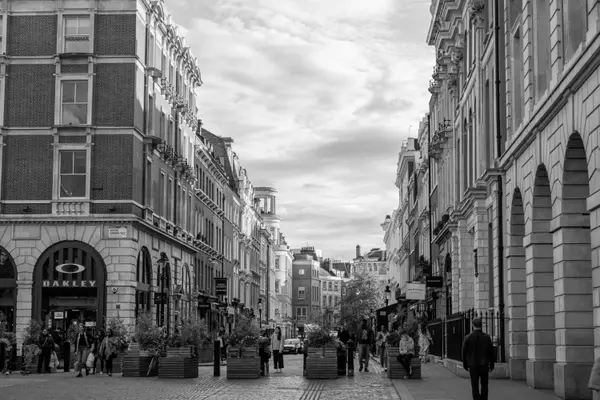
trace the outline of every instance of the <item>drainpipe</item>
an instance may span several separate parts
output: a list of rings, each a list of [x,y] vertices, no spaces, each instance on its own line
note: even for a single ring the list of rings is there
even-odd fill
[[[505,312],[504,293],[504,268],[503,219],[503,182],[502,175],[498,173],[497,180],[497,212],[498,234],[498,288],[499,302],[498,306],[499,318],[499,334],[500,362],[505,362],[505,327],[504,316]],[[495,9],[494,14],[495,38],[495,60],[496,66],[495,70],[496,102],[496,136],[497,158],[500,159],[502,155],[502,139],[501,124],[500,120],[501,116],[500,91],[501,86],[500,71],[500,36],[499,0],[494,0]]]
[[[146,24],[145,37],[145,58],[144,79],[144,96],[143,119],[143,135],[147,137],[148,133],[147,131],[148,123],[147,119],[148,113],[149,101],[148,76],[146,68],[148,64],[149,35],[149,28]],[[143,178],[142,181],[142,206],[146,206],[147,195],[146,194],[147,187],[146,176],[146,156],[142,161],[142,174]],[[144,150],[143,154],[146,155],[148,152],[148,144],[143,141]],[[148,17],[150,17],[150,13],[148,13]]]

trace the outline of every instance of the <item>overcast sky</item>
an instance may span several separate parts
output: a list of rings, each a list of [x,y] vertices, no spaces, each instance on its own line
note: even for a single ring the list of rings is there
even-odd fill
[[[381,222],[398,206],[398,194],[394,185],[398,152],[412,125],[411,134],[416,135],[419,122],[427,110],[429,98],[428,85],[434,63],[434,50],[425,43],[430,17],[428,0],[165,0],[167,9],[182,28],[193,53],[199,60],[204,85],[198,90],[200,114],[206,128],[216,134],[234,138],[234,148],[255,186],[275,186],[278,190],[278,212],[282,217],[282,231],[293,248],[310,245],[322,250],[325,257],[352,259],[357,243],[365,251],[374,247],[384,248]]]

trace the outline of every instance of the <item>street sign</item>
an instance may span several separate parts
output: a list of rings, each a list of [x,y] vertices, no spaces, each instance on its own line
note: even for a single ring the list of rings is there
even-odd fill
[[[443,286],[443,277],[441,276],[427,276],[426,279],[426,287],[438,288],[442,288]]]
[[[227,296],[227,278],[218,277],[220,278],[215,278],[215,292],[216,296]]]

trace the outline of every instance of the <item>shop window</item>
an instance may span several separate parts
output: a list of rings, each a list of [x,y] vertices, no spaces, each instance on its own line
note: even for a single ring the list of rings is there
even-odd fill
[[[0,323],[6,323],[6,329],[10,332],[14,331],[16,295],[16,268],[11,256],[5,249],[0,247]]]
[[[88,94],[89,80],[65,80],[61,82],[61,125],[89,125],[89,101]]]
[[[59,186],[60,184],[59,197],[62,198],[87,198],[87,150],[61,150],[59,154],[60,155]]]
[[[137,262],[136,275],[137,279],[136,300],[135,316],[138,317],[140,313],[146,312],[150,312],[150,289],[152,285],[152,262],[150,254],[146,247],[142,247],[138,255]]]
[[[91,35],[92,31],[90,17],[88,16],[64,16],[64,53],[92,53],[92,46]]]

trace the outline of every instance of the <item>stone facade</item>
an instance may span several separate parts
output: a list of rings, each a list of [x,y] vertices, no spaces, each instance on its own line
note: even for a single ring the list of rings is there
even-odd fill
[[[504,340],[506,352],[499,354],[508,362],[511,378],[525,380],[533,387],[554,389],[557,396],[564,399],[592,399],[587,383],[594,357],[600,356],[600,170],[599,158],[600,116],[600,69],[600,6],[597,1],[500,1],[497,13],[493,3],[476,0],[448,2],[433,0],[431,8],[433,18],[427,40],[436,47],[437,63],[430,88],[432,99],[430,104],[432,135],[429,154],[438,164],[437,183],[432,189],[439,211],[449,214],[437,233],[451,237],[452,243],[438,259],[452,257],[452,311],[461,311],[467,308],[492,309],[505,314],[505,332],[492,332],[494,337]]]

